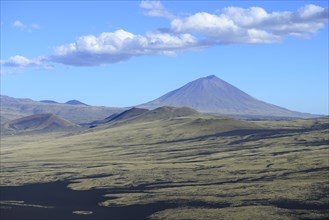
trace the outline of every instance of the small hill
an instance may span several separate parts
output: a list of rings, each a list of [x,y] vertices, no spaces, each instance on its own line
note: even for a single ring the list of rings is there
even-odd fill
[[[197,111],[188,107],[177,107],[165,106],[152,110],[144,109],[135,107],[118,114],[114,114],[108,117],[103,120],[95,121],[87,125],[92,128],[99,125],[103,125],[108,124],[111,126],[113,125],[120,126],[127,123],[136,123],[156,121],[161,121],[176,118],[190,116],[199,114]]]
[[[147,109],[137,108],[135,107],[118,114],[111,118],[107,118],[107,122],[120,121],[128,119],[134,118],[144,113],[150,111]]]
[[[44,103],[53,104],[58,104],[58,102],[51,100],[41,100],[40,102]]]
[[[150,121],[161,120],[165,120],[173,118],[190,116],[199,114],[197,111],[191,108],[187,107],[181,107],[163,106],[165,107],[160,107],[150,111],[147,111],[144,113],[135,118],[136,120],[141,121]]]
[[[77,105],[90,106],[86,104],[77,100],[70,100],[64,103],[65,104],[73,105]]]
[[[174,107],[188,106],[201,112],[231,115],[265,116],[288,117],[312,117],[312,115],[289,110],[284,108],[261,101],[251,96],[230,84],[213,75],[201,78],[191,82],[152,101],[138,106],[142,108],[154,109],[163,106],[176,106]]]
[[[57,130],[77,126],[77,125],[67,120],[61,118],[53,114],[34,114],[36,115],[32,115],[14,120],[13,120],[9,122],[4,125],[5,129],[7,129],[17,131],[26,131],[47,130]]]
[[[104,119],[102,120],[100,120],[100,122],[105,123],[109,122],[120,114],[121,113],[114,113]]]
[[[115,113],[106,118],[102,120],[97,120],[90,123],[83,124],[83,126],[88,126],[91,128],[96,127],[103,124],[115,122],[122,121],[130,119],[135,118],[140,115],[150,110],[146,109],[137,108],[133,107],[133,108],[127,110],[120,113]]]
[[[137,108],[133,108],[123,112],[119,114],[112,115],[109,117],[101,121],[95,121],[87,125],[91,128],[96,127],[100,125],[99,129],[103,129],[107,127],[117,127],[124,126],[128,124],[136,124],[148,122],[163,123],[172,119],[186,119],[197,118],[202,115],[207,115],[205,114],[201,114],[195,110],[188,107],[177,107],[166,106],[151,110]],[[217,115],[212,117],[218,117]]]

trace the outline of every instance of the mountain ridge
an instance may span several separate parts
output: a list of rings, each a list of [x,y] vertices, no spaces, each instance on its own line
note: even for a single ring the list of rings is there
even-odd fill
[[[31,99],[27,99],[15,98],[7,96],[1,95],[0,98],[1,105],[0,106],[0,112],[1,124],[12,120],[31,115],[35,114],[39,114],[50,113],[59,116],[76,124],[85,123],[96,120],[100,120],[105,118],[114,113],[121,112],[127,109],[123,108],[119,108],[98,106],[73,105],[61,103],[47,103],[39,101],[35,101]]]

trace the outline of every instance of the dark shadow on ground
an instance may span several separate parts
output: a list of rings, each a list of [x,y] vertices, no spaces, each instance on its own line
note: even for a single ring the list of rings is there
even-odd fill
[[[159,202],[150,204],[115,207],[104,207],[97,205],[101,202],[111,199],[103,196],[112,192],[117,193],[122,190],[108,189],[73,190],[67,188],[68,182],[58,182],[33,184],[21,186],[0,186],[0,201],[24,201],[24,204],[31,205],[47,206],[53,208],[46,208],[25,206],[10,204],[0,204],[0,220],[60,220],[111,220],[148,219],[149,216],[156,212],[163,210],[182,206],[197,207],[212,207],[221,208],[229,206],[229,204],[211,204],[196,201],[175,203],[165,202]],[[93,214],[83,215],[78,215],[73,213],[73,211],[91,211]],[[133,189],[127,188],[126,191],[139,189],[134,187]]]
[[[88,219],[107,220],[111,219],[116,220],[125,219],[147,219],[148,216],[158,211],[177,206],[177,205],[169,203],[159,203],[143,205],[136,205],[121,207],[102,207],[97,204],[108,199],[102,196],[108,193],[108,191],[104,189],[96,189],[79,191],[70,189],[66,187],[69,184],[66,182],[55,182],[51,183],[44,183],[21,186],[12,186],[0,187],[0,195],[1,201],[23,201],[28,204],[47,206],[51,206],[54,208],[42,208],[26,206],[8,205],[1,205],[11,208],[0,208],[1,220],[10,220],[14,219],[21,220],[46,220],[59,220],[79,220]],[[81,215],[73,214],[72,211],[92,211],[92,214],[88,215]]]

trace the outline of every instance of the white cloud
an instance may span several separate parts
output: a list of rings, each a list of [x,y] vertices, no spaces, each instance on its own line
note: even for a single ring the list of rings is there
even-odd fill
[[[323,21],[327,19],[328,17],[328,8],[326,9],[319,6],[314,5],[310,4],[299,9],[297,13],[298,15],[301,19],[311,19],[309,18],[315,19],[321,21]]]
[[[247,35],[245,39],[246,40],[242,40],[243,42],[250,43],[257,43],[255,44],[264,43],[268,43],[279,42],[283,39],[279,36],[274,35],[262,30],[252,29],[248,29],[247,31]]]
[[[206,42],[215,44],[220,43],[274,43],[282,40],[287,36],[302,36],[304,37],[316,32],[320,29],[324,27],[324,22],[328,22],[328,9],[313,5],[306,5],[298,10],[297,12],[291,12],[287,11],[283,12],[276,12],[268,13],[263,8],[257,7],[248,8],[230,7],[225,8],[218,14],[211,14],[204,12],[197,13],[184,18],[177,18],[171,21],[171,29],[178,33],[188,33],[201,34],[206,38]]]
[[[162,5],[160,1],[148,1],[142,0],[140,4],[140,7],[145,10],[145,15],[159,17],[164,17],[169,19],[173,19],[174,17],[174,15],[167,11],[163,5]]]
[[[226,7],[228,8],[224,8],[223,13],[221,16],[225,17],[235,23],[237,26],[242,27],[248,27],[257,25],[263,21],[268,17],[268,13],[262,8],[258,7],[251,7],[247,9],[236,7]]]
[[[17,20],[13,22],[13,27],[20,28],[24,26],[22,22],[18,20]]]
[[[39,63],[39,61],[35,60],[31,60],[23,56],[17,55],[9,58],[9,60],[5,61],[3,61],[0,63],[6,66],[21,67],[22,67],[38,65]]]
[[[17,20],[13,22],[12,26],[15,28],[17,28],[23,31],[30,32],[33,30],[35,30],[40,29],[40,25],[34,23],[34,24],[27,25],[20,21],[21,20]]]
[[[168,17],[172,18],[169,29],[165,29],[149,32],[144,35],[138,35],[122,30],[118,30],[114,32],[105,32],[97,36],[91,35],[79,37],[75,42],[57,47],[54,54],[49,58],[54,62],[62,63],[67,65],[80,66],[97,65],[115,63],[126,60],[134,56],[151,55],[159,55],[174,56],[177,52],[215,46],[222,44],[234,44],[238,43],[253,44],[276,43],[282,41],[286,36],[303,37],[316,32],[324,26],[324,22],[327,22],[328,9],[313,5],[307,5],[295,12],[286,11],[269,13],[265,9],[258,7],[245,8],[233,7],[229,7],[225,8],[216,14],[212,14],[205,12],[196,13],[186,17],[176,18],[170,13],[166,11],[163,5],[158,1],[142,1],[139,6],[147,11],[147,15]]]
[[[52,67],[47,62],[47,58],[45,57],[40,57],[33,59],[29,59],[23,56],[19,55],[14,55],[16,56],[12,56],[7,60],[1,60],[0,63],[2,67],[6,67],[20,69],[28,67],[31,67],[39,69],[51,69]]]
[[[140,6],[141,8],[151,10],[163,10],[164,8],[160,1],[141,1]]]
[[[149,32],[144,36],[135,34],[122,30],[118,30],[114,32],[106,32],[102,33],[98,36],[91,35],[79,37],[75,42],[55,48],[54,55],[50,56],[50,60],[54,62],[62,63],[67,65],[80,66],[99,65],[103,64],[116,63],[130,58],[134,56],[149,55],[169,55],[171,56],[175,54],[179,51],[188,49],[197,46],[197,39],[189,34],[174,34],[159,32]]]
[[[217,46],[223,44],[254,44],[275,43],[283,41],[288,36],[306,38],[319,31],[328,21],[328,8],[324,8],[314,5],[306,5],[296,11],[268,12],[264,9],[259,7],[242,8],[238,7],[227,7],[213,14],[205,12],[200,12],[183,17],[176,17],[166,10],[160,1],[142,1],[139,6],[144,9],[146,14],[150,16],[162,16],[170,19],[170,27],[148,32],[143,35],[139,35],[123,30],[119,30],[112,32],[104,32],[99,35],[88,35],[78,37],[75,42],[59,46],[55,48],[53,54],[43,58],[29,59],[18,55],[1,62],[1,66],[20,68],[24,67],[45,68],[50,67],[47,63],[51,62],[74,66],[93,66],[116,63],[138,56],[155,55],[175,56],[179,52]],[[14,27],[27,30],[29,28],[38,29],[40,25],[34,24],[27,26],[18,20],[13,23]]]
[[[206,35],[211,36],[225,35],[229,33],[233,33],[239,31],[239,27],[235,25],[233,21],[222,16],[213,15],[205,12],[200,12],[202,13],[197,13],[193,15],[186,18],[180,19],[174,19],[171,23],[171,28],[176,32],[184,33],[186,32],[201,33]]]

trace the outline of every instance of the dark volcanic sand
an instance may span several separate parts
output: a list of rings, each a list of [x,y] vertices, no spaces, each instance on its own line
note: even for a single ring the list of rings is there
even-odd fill
[[[96,189],[81,191],[72,190],[66,187],[70,183],[66,182],[55,182],[51,183],[32,184],[23,186],[5,186],[0,187],[0,201],[25,201],[25,204],[29,204],[47,206],[52,206],[55,208],[41,208],[25,206],[7,205],[2,206],[12,206],[9,209],[5,208],[0,209],[0,220],[25,220],[29,219],[34,220],[52,220],[66,220],[87,219],[100,220],[111,219],[116,220],[125,219],[147,219],[148,216],[158,211],[177,206],[178,205],[167,203],[159,203],[144,205],[136,205],[121,207],[104,207],[98,206],[98,203],[109,199],[102,196],[110,192],[104,189]],[[81,215],[73,214],[72,211],[92,211],[94,214],[86,215]]]

